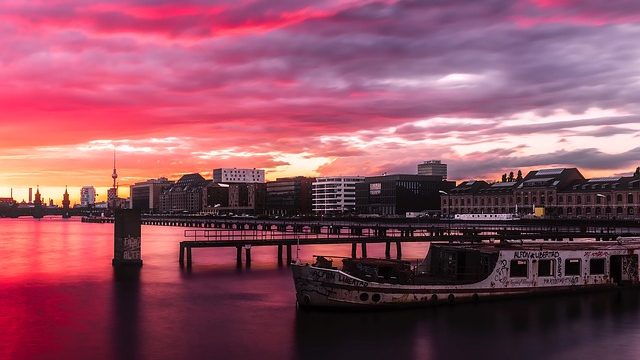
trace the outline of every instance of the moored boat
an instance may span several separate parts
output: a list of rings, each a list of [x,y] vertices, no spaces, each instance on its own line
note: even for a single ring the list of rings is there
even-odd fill
[[[414,306],[479,300],[499,297],[542,293],[609,288],[640,285],[638,274],[639,270],[640,238],[619,238],[614,242],[544,242],[518,243],[432,244],[424,261],[412,267],[408,261],[364,258],[358,259],[317,256],[314,264],[296,263],[292,266],[298,304],[302,306],[335,307],[369,307]],[[341,269],[336,265],[340,259],[342,264]]]

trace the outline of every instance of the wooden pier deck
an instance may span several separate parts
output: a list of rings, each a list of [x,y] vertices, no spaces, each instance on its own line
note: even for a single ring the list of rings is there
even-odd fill
[[[185,240],[180,242],[180,251],[179,260],[180,266],[192,267],[193,261],[193,248],[236,248],[236,257],[238,266],[242,266],[242,250],[245,250],[246,265],[251,266],[251,248],[259,246],[276,246],[278,251],[278,263],[283,264],[283,249],[286,249],[286,264],[290,264],[292,260],[292,246],[352,244],[351,256],[356,258],[359,244],[362,257],[367,257],[367,244],[374,244],[385,243],[385,257],[390,258],[392,245],[395,244],[397,259],[402,258],[402,243],[409,242],[477,242],[489,240],[499,241],[508,240],[523,240],[572,241],[576,239],[589,238],[599,240],[614,240],[617,236],[604,236],[599,232],[556,231],[552,233],[512,231],[506,230],[476,231],[425,231],[371,232],[355,235],[351,233],[331,232],[284,232],[253,230],[243,230],[227,231],[217,229],[185,230],[184,234]]]

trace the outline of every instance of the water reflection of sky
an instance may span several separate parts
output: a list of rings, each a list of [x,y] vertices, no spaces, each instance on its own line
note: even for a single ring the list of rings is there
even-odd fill
[[[0,249],[3,270],[0,276],[0,359],[101,359],[130,358],[134,359],[235,358],[293,359],[386,358],[445,359],[494,358],[569,359],[634,358],[640,351],[640,297],[637,291],[590,293],[397,311],[355,312],[298,311],[295,306],[292,280],[287,267],[277,267],[275,247],[252,248],[253,267],[237,269],[235,265],[235,249],[195,249],[193,270],[180,269],[178,265],[178,243],[182,238],[182,228],[144,227],[142,247],[143,267],[138,273],[115,273],[110,263],[113,253],[112,224],[83,224],[77,221],[14,219],[1,221]],[[313,254],[350,255],[351,245],[334,246],[301,246],[300,257],[309,260]],[[425,244],[403,244],[403,254],[414,260],[425,257]],[[384,256],[384,244],[369,246],[369,256]]]

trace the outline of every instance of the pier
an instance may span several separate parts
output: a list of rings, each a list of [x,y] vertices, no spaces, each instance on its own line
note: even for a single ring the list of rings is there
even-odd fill
[[[605,241],[615,240],[619,236],[632,236],[640,233],[610,232],[604,233],[595,229],[570,230],[564,229],[552,230],[517,230],[500,227],[470,228],[449,228],[427,229],[414,228],[408,229],[394,229],[375,227],[368,227],[355,232],[353,227],[345,231],[329,226],[304,226],[291,230],[289,226],[277,229],[263,230],[259,228],[245,229],[211,229],[185,230],[184,239],[180,244],[179,262],[182,267],[192,268],[193,262],[193,248],[236,248],[237,265],[242,267],[242,254],[244,249],[246,266],[251,267],[251,247],[264,246],[277,247],[278,264],[284,264],[283,250],[286,249],[286,265],[292,262],[292,246],[351,244],[351,256],[356,258],[360,247],[360,257],[367,257],[367,244],[385,244],[385,256],[390,259],[393,247],[395,247],[395,255],[398,259],[402,258],[402,244],[409,242],[447,242],[454,243],[468,242],[521,240],[566,241],[587,238]]]

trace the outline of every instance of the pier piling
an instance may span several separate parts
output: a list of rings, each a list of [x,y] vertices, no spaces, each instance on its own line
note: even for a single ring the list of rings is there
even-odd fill
[[[241,246],[237,246],[236,249],[236,255],[237,267],[242,267],[242,248]]]
[[[192,247],[188,246],[186,249],[187,254],[187,268],[191,268],[192,266]]]
[[[390,252],[391,244],[388,240],[385,244],[385,256],[386,258],[390,258]]]
[[[277,246],[277,251],[278,265],[280,265],[281,266],[283,262],[283,246],[284,245],[280,244],[278,245]]]
[[[286,245],[286,249],[287,263],[288,267],[291,264],[292,260],[292,252],[291,245],[287,244],[289,245]]]
[[[249,268],[251,267],[251,247],[249,246],[245,246],[245,255],[246,267]]]
[[[402,258],[402,254],[401,241],[396,241],[396,254],[398,259],[400,259]]]

